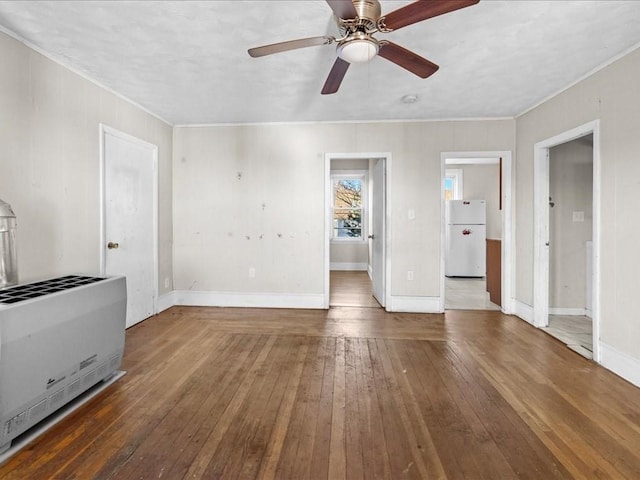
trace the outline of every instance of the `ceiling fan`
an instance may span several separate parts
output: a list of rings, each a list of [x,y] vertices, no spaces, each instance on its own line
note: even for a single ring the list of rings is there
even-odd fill
[[[380,2],[376,0],[326,0],[333,12],[339,29],[340,38],[329,36],[321,36],[292,40],[249,49],[248,52],[251,57],[258,57],[306,47],[337,43],[337,57],[322,90],[322,94],[331,94],[337,91],[351,63],[367,62],[377,55],[396,64],[422,78],[427,78],[438,70],[439,66],[396,44],[386,40],[378,40],[372,36],[378,32],[387,33],[418,22],[476,4],[480,0],[419,0],[383,16],[381,12]]]

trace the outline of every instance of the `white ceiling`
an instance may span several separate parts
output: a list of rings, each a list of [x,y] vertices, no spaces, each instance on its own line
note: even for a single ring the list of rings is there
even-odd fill
[[[631,48],[640,45],[640,1],[509,1],[483,0],[477,5],[415,24],[389,34],[377,34],[418,53],[440,66],[439,72],[424,80],[379,57],[365,65],[352,65],[337,95],[319,95],[336,55],[334,45],[313,47],[260,58],[249,58],[247,48],[303,37],[338,34],[326,1],[233,1],[0,1],[0,26],[53,58],[118,93],[174,125],[195,124],[315,121],[348,121],[514,117]],[[411,2],[381,0],[384,14]],[[418,102],[407,105],[400,100],[405,94],[417,94]]]

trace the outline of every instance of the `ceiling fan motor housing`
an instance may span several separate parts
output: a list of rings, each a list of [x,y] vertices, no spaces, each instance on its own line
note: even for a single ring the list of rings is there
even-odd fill
[[[368,33],[372,33],[376,31],[379,18],[381,17],[381,7],[378,0],[351,0],[356,13],[356,17],[346,18],[336,17],[341,36],[346,36],[357,31]]]
[[[361,21],[360,23],[368,30],[372,30],[376,28],[377,22],[381,15],[381,7],[378,0],[351,0],[357,12],[358,16]]]

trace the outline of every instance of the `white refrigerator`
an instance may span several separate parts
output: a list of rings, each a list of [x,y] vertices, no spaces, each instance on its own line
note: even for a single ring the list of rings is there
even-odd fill
[[[449,200],[446,204],[446,220],[447,224],[446,235],[445,275],[449,277],[484,277],[486,273],[486,200]]]

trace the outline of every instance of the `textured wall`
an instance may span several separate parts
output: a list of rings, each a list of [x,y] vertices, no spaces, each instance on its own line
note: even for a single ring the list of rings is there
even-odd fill
[[[440,259],[441,151],[513,150],[515,134],[513,120],[446,122],[314,124],[176,128],[174,136],[174,209],[175,281],[177,290],[288,293],[323,293],[324,219],[324,153],[392,152],[389,200],[391,207],[391,295],[439,297]],[[248,279],[249,267],[256,267],[256,278]],[[407,281],[407,270],[414,270],[414,281]],[[409,220],[406,212],[415,209],[415,220]]]
[[[486,207],[487,227],[486,225],[487,238],[496,239],[502,239],[502,211],[499,207],[499,196],[500,189],[499,164],[494,164],[490,165],[455,165],[455,168],[461,168],[463,171],[463,196],[465,200],[479,199],[486,201]]]
[[[596,119],[600,119],[601,137],[601,262],[601,338],[604,343],[640,359],[640,322],[637,322],[637,281],[640,252],[636,245],[639,232],[637,221],[637,208],[640,203],[640,163],[637,156],[640,151],[640,91],[637,80],[640,76],[640,50],[636,49],[627,55],[517,119],[516,250],[517,273],[516,298],[526,304],[532,305],[533,283],[533,162],[534,144]]]
[[[172,279],[172,250],[171,173],[172,127],[5,35],[0,33],[0,160],[0,197],[12,205],[18,218],[17,242],[20,282],[69,273],[83,273],[98,274],[100,267],[100,199],[99,124],[102,123],[157,145],[159,150],[159,292],[172,290],[164,287],[164,278]]]
[[[549,307],[586,309],[586,242],[592,240],[593,184],[593,145],[587,139],[578,139],[550,149],[549,175],[550,179],[549,192],[554,204],[549,211],[549,237],[550,241],[549,256]],[[573,222],[573,212],[584,212],[584,222]]]

